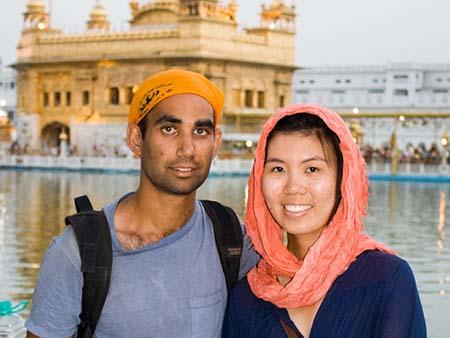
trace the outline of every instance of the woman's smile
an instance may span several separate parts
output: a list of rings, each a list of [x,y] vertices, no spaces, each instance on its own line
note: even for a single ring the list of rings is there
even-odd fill
[[[284,209],[286,210],[286,214],[289,216],[292,216],[297,217],[302,216],[306,214],[308,210],[312,208],[312,205],[308,204],[283,204]]]

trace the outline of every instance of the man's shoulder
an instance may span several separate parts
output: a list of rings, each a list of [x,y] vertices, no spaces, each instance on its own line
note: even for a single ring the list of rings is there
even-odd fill
[[[218,216],[224,216],[227,222],[239,223],[242,229],[242,223],[239,216],[233,208],[219,201],[202,199],[196,201],[197,205],[201,205],[201,207],[205,212],[206,215],[210,216],[209,210],[213,209],[215,213],[218,213]]]
[[[206,203],[212,202],[214,204],[219,204],[219,205],[228,209],[229,209],[234,212],[233,208],[230,206],[221,202],[221,201],[209,199],[199,199],[201,200],[196,200],[197,203],[205,204]]]
[[[67,226],[64,231],[53,239],[48,248],[46,253],[46,257],[58,257],[60,254],[67,258],[74,266],[79,267],[81,264],[80,255],[76,238],[75,233],[71,226]]]

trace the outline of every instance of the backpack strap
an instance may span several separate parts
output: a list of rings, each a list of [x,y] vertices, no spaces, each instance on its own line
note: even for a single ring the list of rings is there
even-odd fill
[[[109,289],[111,276],[112,258],[112,246],[109,226],[105,215],[103,211],[93,211],[92,206],[87,196],[82,196],[81,203],[77,204],[77,198],[75,201],[77,208],[81,211],[74,215],[66,217],[65,222],[73,228],[80,253],[81,263],[81,268],[84,282],[82,292],[82,310],[80,316],[80,322],[78,329],[77,337],[86,338],[92,337],[101,314]],[[84,209],[90,205],[90,209]]]
[[[85,211],[92,211],[94,210],[92,205],[87,195],[83,195],[75,198],[74,201],[77,213],[79,213]]]
[[[240,263],[240,259],[243,245],[243,236],[240,222],[237,216],[233,210],[215,201],[201,200],[202,203],[206,212],[212,221],[215,239],[216,244],[226,281],[228,292],[229,293],[231,289],[238,279]]]

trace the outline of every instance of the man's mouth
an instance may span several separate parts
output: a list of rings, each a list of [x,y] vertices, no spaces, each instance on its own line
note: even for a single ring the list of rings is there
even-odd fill
[[[174,167],[173,169],[180,172],[191,172],[195,169],[190,167],[189,168],[181,167],[180,167]]]
[[[170,169],[174,172],[177,177],[184,178],[188,178],[192,176],[197,169],[197,167],[195,166],[171,166]]]

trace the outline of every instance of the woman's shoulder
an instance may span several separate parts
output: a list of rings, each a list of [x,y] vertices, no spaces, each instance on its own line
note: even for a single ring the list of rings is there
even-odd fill
[[[413,278],[411,269],[406,261],[397,256],[377,250],[371,250],[361,253],[349,267],[336,281],[340,286],[351,288],[360,287],[366,285],[370,285],[382,283],[394,283],[399,278],[399,274],[403,278]]]
[[[378,250],[367,250],[360,254],[357,258],[355,262],[362,266],[373,265],[373,268],[383,270],[386,272],[393,272],[399,268],[399,266],[408,263],[399,256],[388,253]]]

